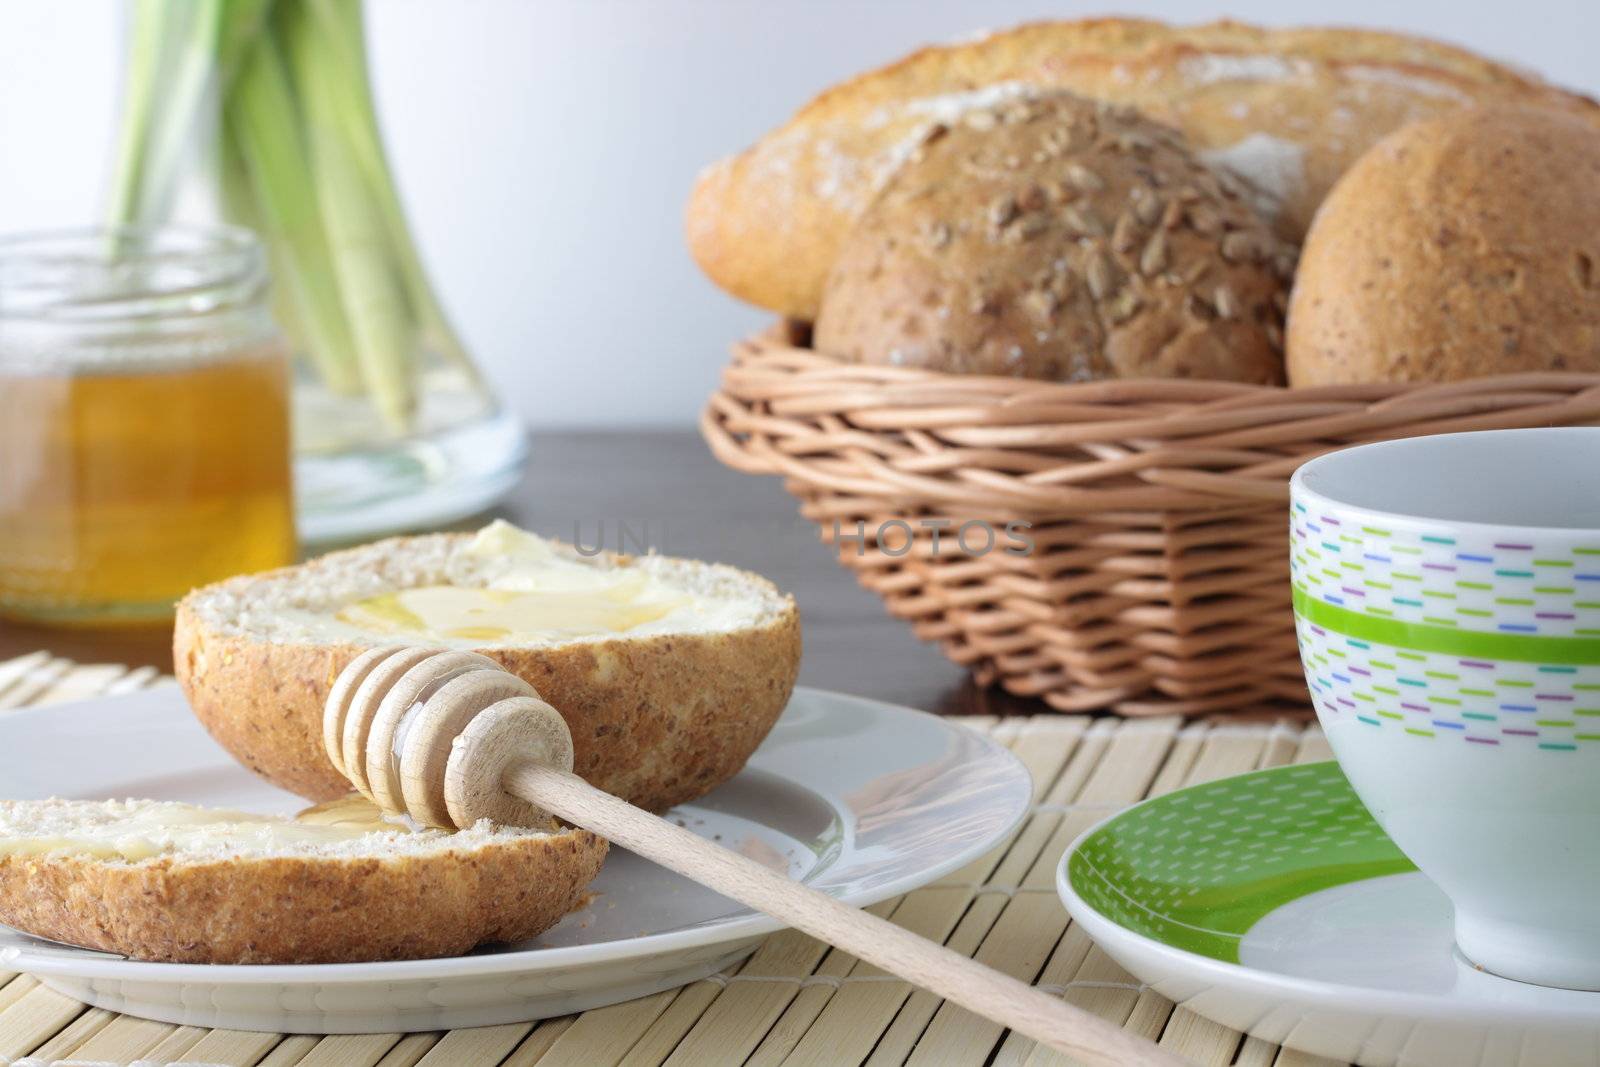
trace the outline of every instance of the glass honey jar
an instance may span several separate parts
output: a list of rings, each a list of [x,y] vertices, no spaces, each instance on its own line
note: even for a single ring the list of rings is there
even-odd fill
[[[248,231],[229,227],[166,226],[32,235],[0,239],[0,615],[38,622],[70,624],[140,623],[170,617],[174,601],[193,588],[225,577],[291,563],[296,551],[292,497],[287,359],[266,302],[267,274],[261,247]]]

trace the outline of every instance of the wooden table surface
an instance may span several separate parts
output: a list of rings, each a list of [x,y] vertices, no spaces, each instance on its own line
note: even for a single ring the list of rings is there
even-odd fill
[[[653,432],[572,432],[533,434],[531,459],[524,479],[495,514],[541,534],[591,545],[603,536],[606,548],[617,550],[619,537],[627,537],[626,549],[636,552],[641,540],[664,553],[721,561],[761,573],[795,595],[801,608],[805,646],[800,682],[948,714],[1011,714],[1044,711],[1044,704],[978,688],[934,647],[914,639],[908,625],[889,616],[877,596],[861,588],[833,556],[776,478],[743,475],[721,466],[710,454],[696,432],[686,430]],[[0,660],[42,648],[80,662],[116,662],[171,670],[170,627],[112,631],[49,629],[0,621]],[[486,520],[480,516],[458,526],[471,529]]]

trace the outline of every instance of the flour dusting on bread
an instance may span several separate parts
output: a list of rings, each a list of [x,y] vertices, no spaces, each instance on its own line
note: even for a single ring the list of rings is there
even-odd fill
[[[1473,97],[1458,86],[1442,79],[1428,76],[1423,70],[1408,71],[1395,68],[1364,65],[1345,66],[1344,71],[1346,76],[1358,82],[1386,86],[1409,93],[1448,100],[1465,105],[1473,102]]]
[[[1196,153],[1202,161],[1238,179],[1249,194],[1253,206],[1268,220],[1275,219],[1287,203],[1299,194],[1305,183],[1305,148],[1298,143],[1263,133],[1253,133],[1234,144],[1200,151]]]
[[[1207,53],[1184,59],[1181,64],[1182,73],[1200,87],[1219,83],[1252,81],[1261,82],[1286,81],[1305,76],[1310,72],[1307,64],[1285,57],[1267,54],[1239,54]]]

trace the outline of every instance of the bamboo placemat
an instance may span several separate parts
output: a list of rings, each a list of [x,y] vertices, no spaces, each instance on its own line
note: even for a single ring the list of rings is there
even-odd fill
[[[1034,1067],[1071,1061],[793,931],[771,935],[751,958],[715,977],[635,1001],[542,1022],[414,1035],[288,1036],[173,1026],[85,1007],[26,976],[0,972],[0,1066],[21,1067],[49,1064],[220,1064],[235,1067],[454,1067],[458,1065],[566,1067],[692,1067],[696,1065],[924,1065]],[[1197,1063],[1246,1067],[1314,1067],[1331,1064],[1218,1026],[1158,996],[1110,960],[1070,923],[1053,890],[1054,870],[1063,851],[1080,832],[1110,813],[1145,797],[1250,769],[1330,758],[1320,730],[1299,724],[1186,724],[1174,719],[1118,720],[1046,714],[1029,718],[966,718],[962,721],[1003,741],[1024,761],[1035,779],[1035,807],[1021,829],[1003,846],[937,883],[874,907],[880,914],[1141,1033]],[[0,711],[171,684],[171,678],[115,665],[79,665],[41,652],[0,663]]]

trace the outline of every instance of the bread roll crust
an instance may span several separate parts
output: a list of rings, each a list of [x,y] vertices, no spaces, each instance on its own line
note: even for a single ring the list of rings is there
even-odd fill
[[[1404,124],[1479,103],[1526,102],[1575,111],[1597,122],[1594,103],[1456,47],[1416,37],[1348,29],[1264,29],[1227,21],[1195,26],[1113,18],[1029,24],[971,42],[928,48],[827,90],[750,148],[705,169],[687,204],[686,227],[691,253],[714,282],[741,299],[805,321],[817,317],[824,282],[851,227],[928,125],[983,102],[995,86],[1010,83],[1062,89],[1135,107],[1151,118],[1173,125],[1207,158],[1237,169],[1260,186],[1264,206],[1278,205],[1279,235],[1298,242],[1327,189],[1368,146]]]
[[[1207,378],[1267,384],[1282,383],[1282,315],[1293,258],[1235,186],[1198,161],[1178,134],[1129,110],[1056,91],[1026,94],[935,127],[857,224],[831,274],[815,330],[816,349],[857,361],[1058,381],[1110,378]]]
[[[1600,372],[1600,129],[1576,117],[1546,109],[1494,108],[1460,112],[1405,128],[1380,142],[1341,179],[1319,213],[1307,240],[1291,304],[1288,347],[1290,383],[1299,386],[1378,382],[1436,382],[1528,371]]]
[[[699,797],[738,772],[784,711],[797,676],[801,642],[798,614],[791,598],[783,598],[762,578],[746,574],[742,579],[782,605],[768,619],[740,630],[593,640],[535,648],[491,647],[477,650],[532,684],[565,717],[574,738],[575,772],[598,787],[654,812]],[[232,579],[193,593],[178,605],[174,641],[175,672],[194,712],[214,738],[246,767],[281,787],[313,800],[328,800],[348,792],[349,784],[327,759],[322,740],[322,710],[333,681],[349,661],[373,645],[393,643],[377,635],[366,644],[262,640],[223,622],[215,605],[220,599],[247,603],[259,583],[292,581],[314,587],[323,577],[351,567],[380,566],[384,554],[441,556],[471,539],[469,533],[396,539],[328,555],[300,566]]]
[[[0,856],[0,922],[54,940],[149,961],[220,964],[362,962],[460,955],[483,943],[524,941],[549,928],[580,904],[606,853],[606,842],[585,830],[569,830],[548,835],[515,837],[470,849],[370,858],[295,857],[239,858],[199,862],[171,856],[138,863],[109,862],[67,852]]]

